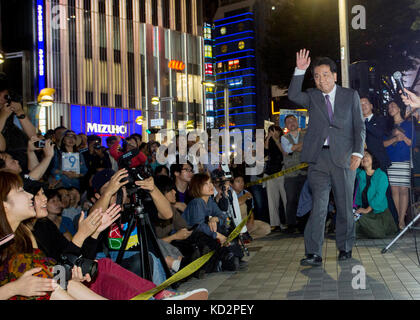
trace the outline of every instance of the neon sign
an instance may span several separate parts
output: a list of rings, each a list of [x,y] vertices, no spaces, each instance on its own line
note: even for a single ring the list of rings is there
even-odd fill
[[[123,135],[127,133],[127,128],[126,126],[112,125],[106,125],[94,123],[87,123],[87,133],[111,134],[123,134]]]
[[[185,63],[181,62],[183,61],[172,60],[168,63],[168,67],[171,69],[179,71],[183,71],[185,68]]]

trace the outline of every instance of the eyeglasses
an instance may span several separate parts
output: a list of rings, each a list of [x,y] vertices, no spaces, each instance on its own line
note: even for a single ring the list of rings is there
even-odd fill
[[[194,171],[191,169],[187,169],[183,168],[182,171],[185,171],[191,173]]]

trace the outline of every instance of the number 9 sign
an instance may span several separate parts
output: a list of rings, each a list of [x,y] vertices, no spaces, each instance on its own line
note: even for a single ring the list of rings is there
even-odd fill
[[[78,174],[80,174],[80,154],[78,153],[63,153],[62,156],[62,171],[69,171],[74,172]]]

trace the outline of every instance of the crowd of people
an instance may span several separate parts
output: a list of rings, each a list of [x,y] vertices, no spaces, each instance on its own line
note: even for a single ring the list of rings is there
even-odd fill
[[[206,273],[247,270],[247,262],[243,260],[248,244],[273,232],[302,233],[312,210],[312,192],[308,182],[308,169],[302,168],[263,182],[257,180],[300,165],[306,131],[299,128],[298,119],[293,115],[286,116],[284,129],[274,125],[268,129],[265,139],[265,169],[260,176],[246,176],[246,165],[230,165],[228,170],[219,164],[202,165],[196,158],[181,161],[179,153],[165,163],[158,163],[157,155],[160,145],[157,141],[143,142],[142,135],[134,134],[124,139],[118,136],[107,137],[104,146],[101,136],[80,134],[61,126],[42,135],[35,128],[19,102],[9,101],[7,80],[1,80],[0,85],[0,268],[0,299],[130,299],[162,283],[169,277],[208,252],[215,251],[213,257],[191,277],[203,278]],[[401,102],[393,101],[388,104],[388,117],[376,114],[368,97],[361,97],[360,104],[365,121],[366,135],[363,158],[357,171],[353,205],[357,238],[386,238],[405,228],[411,183],[412,161],[410,154],[416,142],[415,135],[418,115],[411,116],[402,103],[410,104],[413,110],[420,108],[420,98],[407,90]],[[67,254],[97,262],[96,274],[83,273],[81,267],[73,266],[65,288],[53,281],[52,267],[61,263]],[[140,254],[142,239],[140,227],[128,228],[136,207],[141,206],[150,218],[154,241],[148,238],[148,260],[152,278],[144,279],[144,255]],[[189,292],[161,291],[152,299],[206,299],[208,295],[206,288]],[[334,233],[336,224],[334,191],[330,196],[328,232]],[[248,216],[238,238],[226,244],[228,235]],[[177,136],[172,143],[179,144]],[[211,149],[217,147],[209,143]]]

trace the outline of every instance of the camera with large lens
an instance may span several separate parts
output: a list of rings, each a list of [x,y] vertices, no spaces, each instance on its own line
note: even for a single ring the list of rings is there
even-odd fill
[[[92,280],[95,280],[98,270],[98,263],[94,260],[93,260],[70,254],[61,254],[61,264],[65,269],[65,275],[66,281],[71,280],[72,276],[72,270],[74,266],[81,267],[82,273],[84,275],[89,274]]]
[[[134,168],[129,168],[127,169],[128,173],[128,178],[127,178],[129,182],[128,185],[135,185],[135,181],[142,181],[152,177],[153,174],[150,168],[147,166],[142,165]]]

